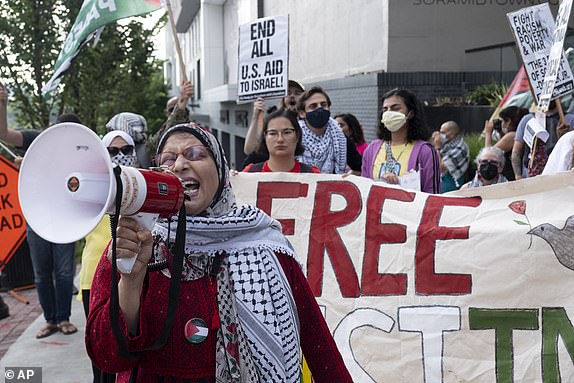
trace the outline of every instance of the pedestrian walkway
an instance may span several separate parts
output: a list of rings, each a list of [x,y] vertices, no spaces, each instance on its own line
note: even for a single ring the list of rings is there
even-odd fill
[[[85,320],[82,303],[73,298],[72,303],[72,313],[70,321],[77,326],[78,332],[71,335],[65,335],[59,332],[43,339],[36,339],[36,334],[45,323],[37,298],[37,291],[33,289],[18,293],[24,298],[31,302],[26,304],[5,293],[1,294],[10,308],[11,316],[0,321],[0,383],[5,383],[5,368],[14,367],[42,367],[42,383],[87,383],[92,382],[92,373],[90,361],[85,350],[84,336],[85,330]]]

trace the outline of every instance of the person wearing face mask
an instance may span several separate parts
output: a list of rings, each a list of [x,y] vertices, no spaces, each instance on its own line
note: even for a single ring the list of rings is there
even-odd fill
[[[106,124],[106,128],[107,132],[118,130],[126,132],[133,140],[135,147],[136,164],[131,166],[135,166],[143,168],[148,168],[151,164],[149,150],[146,144],[148,139],[147,134],[147,123],[144,117],[135,113],[125,112],[114,115]]]
[[[385,94],[381,100],[382,112],[379,127],[377,131],[378,139],[371,142],[363,154],[362,169],[361,175],[376,180],[381,180],[394,184],[399,184],[402,177],[414,172],[418,177],[418,183],[415,188],[428,193],[440,193],[440,175],[438,154],[427,141],[430,135],[425,122],[423,109],[421,104],[413,93],[402,89],[394,89]]]
[[[331,101],[328,95],[321,87],[315,86],[303,94],[298,104],[299,123],[303,132],[303,145],[306,151],[296,159],[311,166],[316,166],[322,173],[333,174],[342,174],[347,172],[347,165],[354,171],[360,172],[362,158],[352,141],[345,136],[336,120],[332,118],[330,113]]]
[[[91,286],[95,271],[98,264],[103,253],[111,239],[110,218],[108,214],[104,216],[96,228],[85,237],[85,244],[82,254],[82,259],[79,277],[80,288],[81,294],[78,295],[78,300],[82,301],[86,318],[89,316],[89,307]],[[120,130],[114,130],[107,133],[102,139],[102,143],[107,149],[113,164],[117,165],[133,167],[136,163],[135,148],[135,142],[129,134]],[[115,382],[115,374],[105,373],[92,364],[94,383],[111,383]]]
[[[316,383],[351,383],[352,379],[304,275],[293,247],[281,231],[281,225],[258,208],[236,203],[223,148],[214,136],[200,125],[190,123],[171,127],[161,137],[155,159],[157,165],[179,177],[185,184],[185,200],[178,224],[167,218],[159,218],[151,231],[142,228],[130,217],[120,216],[117,228],[117,258],[138,257],[130,274],[120,274],[117,286],[120,319],[115,323],[110,320],[113,271],[110,250],[101,259],[93,281],[89,315],[86,327],[86,350],[93,362],[105,371],[118,372],[118,382],[200,382],[299,383],[301,376],[301,356],[305,356]],[[120,339],[132,355],[123,355],[116,339]],[[177,294],[170,286],[177,286]]]
[[[500,111],[499,116],[501,122],[502,136],[493,146],[493,137],[492,139],[495,124],[493,120],[486,120],[484,129],[485,137],[485,147],[494,146],[502,150],[505,157],[503,173],[507,180],[512,181],[516,179],[512,168],[511,159],[512,150],[517,127],[521,119],[528,113],[528,109],[515,106],[510,106]]]
[[[442,124],[439,132],[434,132],[432,136],[433,143],[440,156],[441,184],[441,193],[457,190],[464,184],[466,175],[469,165],[470,151],[461,134],[460,128],[456,122],[452,121],[448,121]]]
[[[74,257],[75,243],[63,244],[58,244],[47,241],[34,232],[28,225],[26,231],[26,239],[28,243],[33,267],[35,285],[46,322],[35,336],[39,339],[46,337],[58,332],[68,335],[75,333],[77,329],[70,321],[73,290],[73,282],[75,271],[75,261]],[[7,110],[8,96],[7,89],[0,82],[0,140],[23,150],[27,150],[35,139],[39,136],[42,131],[33,129],[17,130],[8,127],[7,118]],[[81,123],[79,117],[73,114],[63,114],[57,118],[56,123],[70,122],[75,123]]]
[[[508,181],[502,173],[505,161],[504,153],[500,148],[493,146],[489,146],[487,147],[483,147],[479,152],[476,158],[477,171],[473,179],[469,182],[465,184],[460,188],[461,190],[466,189],[473,188],[507,182]]]

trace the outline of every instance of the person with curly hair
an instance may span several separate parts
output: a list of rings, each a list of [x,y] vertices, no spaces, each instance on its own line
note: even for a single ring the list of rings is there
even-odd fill
[[[426,125],[422,105],[412,92],[402,89],[395,89],[386,93],[381,100],[380,124],[377,133],[379,138],[370,143],[363,155],[362,170],[361,175],[375,180],[381,180],[393,184],[400,184],[401,178],[413,171],[417,172],[420,179],[420,190],[429,193],[440,193],[440,179],[439,156],[433,146],[428,142],[430,135]]]

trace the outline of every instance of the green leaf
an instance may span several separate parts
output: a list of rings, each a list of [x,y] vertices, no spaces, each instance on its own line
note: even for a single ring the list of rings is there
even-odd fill
[[[522,221],[514,220],[514,222],[520,225],[527,225],[529,224]]]

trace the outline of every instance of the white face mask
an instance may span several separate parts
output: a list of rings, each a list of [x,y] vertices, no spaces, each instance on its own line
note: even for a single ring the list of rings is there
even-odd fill
[[[440,140],[442,145],[443,143],[443,145],[447,142],[447,138],[445,133],[440,133]]]
[[[407,119],[406,115],[400,112],[392,111],[385,111],[382,115],[381,121],[389,131],[393,133],[398,131],[405,124]]]

